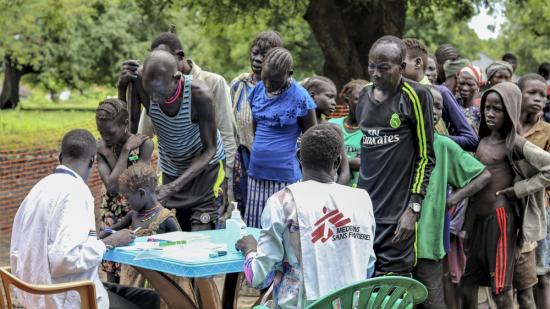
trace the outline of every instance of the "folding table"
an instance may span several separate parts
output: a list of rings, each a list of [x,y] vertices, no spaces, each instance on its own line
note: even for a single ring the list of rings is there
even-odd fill
[[[185,262],[159,257],[143,259],[134,259],[143,251],[129,251],[116,248],[108,251],[104,256],[105,260],[111,261],[132,266],[146,278],[165,301],[170,308],[210,308],[214,309],[229,308],[233,306],[237,289],[237,283],[236,276],[228,276],[224,285],[223,301],[220,297],[212,276],[223,274],[238,273],[243,271],[244,256],[241,252],[236,251],[234,243],[229,243],[231,239],[238,239],[239,235],[229,238],[226,229],[221,230],[199,231],[192,233],[199,233],[209,236],[207,241],[217,244],[227,244],[227,255],[213,258],[209,258],[202,261]],[[196,278],[195,283],[199,293],[198,305],[193,301],[194,297],[189,296],[185,291],[165,274],[169,274],[189,278]],[[260,229],[247,228],[247,233],[258,239]]]

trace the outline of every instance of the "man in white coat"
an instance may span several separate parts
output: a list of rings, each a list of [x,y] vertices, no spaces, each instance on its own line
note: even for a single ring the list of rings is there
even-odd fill
[[[68,132],[63,138],[61,147],[60,164],[51,175],[46,176],[34,186],[20,206],[14,219],[11,242],[10,259],[12,274],[28,283],[35,284],[53,284],[84,280],[91,280],[95,285],[98,308],[159,308],[159,297],[154,291],[147,289],[139,289],[113,284],[103,283],[99,280],[98,267],[106,250],[114,247],[126,245],[136,237],[130,230],[121,230],[102,240],[97,239],[95,226],[94,203],[93,197],[86,183],[91,172],[96,153],[96,141],[90,132],[78,129]],[[76,291],[45,296],[28,294],[16,289],[15,296],[26,308],[80,308],[80,297]]]

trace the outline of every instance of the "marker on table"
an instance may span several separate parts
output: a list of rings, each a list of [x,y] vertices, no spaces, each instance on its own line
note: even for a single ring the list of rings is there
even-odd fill
[[[210,253],[209,252],[209,257],[212,258],[220,257],[223,256],[227,255],[227,251],[225,250],[216,250],[214,251]]]
[[[177,245],[182,245],[186,244],[186,240],[181,240],[177,241],[163,241],[159,242],[159,246],[162,247],[172,246]]]

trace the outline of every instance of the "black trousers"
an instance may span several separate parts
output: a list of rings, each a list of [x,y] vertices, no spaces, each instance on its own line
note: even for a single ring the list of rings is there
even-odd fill
[[[413,272],[413,278],[417,279],[427,287],[428,291],[428,297],[423,304],[418,305],[418,308],[427,309],[445,309],[446,305],[444,300],[443,277],[443,260],[436,261],[427,259],[418,259]]]
[[[117,284],[102,282],[107,291],[110,305],[109,308],[114,309],[160,309],[160,297],[156,292],[150,289],[136,288]]]
[[[398,224],[390,224],[376,223],[376,232],[374,242],[374,250],[376,254],[376,258],[375,267],[377,276],[382,275],[387,275],[391,274],[396,275],[404,275],[411,276],[415,262],[415,247],[416,235],[414,235],[408,239],[397,243],[392,242]]]

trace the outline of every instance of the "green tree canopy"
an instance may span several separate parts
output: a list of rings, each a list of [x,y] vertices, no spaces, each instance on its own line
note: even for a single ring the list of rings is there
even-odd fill
[[[475,59],[479,50],[498,58],[507,50],[520,56],[520,73],[535,70],[538,63],[550,58],[549,24],[550,10],[542,0],[503,0],[508,20],[497,40],[482,41],[466,23],[481,5],[490,7],[497,1],[483,0],[410,0],[406,1],[342,0],[295,1],[281,0],[227,0],[181,1],[165,0],[110,1],[104,0],[14,0],[0,2],[0,55],[4,60],[4,90],[0,98],[0,107],[19,99],[12,89],[23,74],[32,73],[30,81],[44,86],[53,93],[65,87],[81,89],[90,84],[113,85],[124,59],[144,59],[154,36],[174,24],[186,50],[186,54],[205,69],[219,73],[229,80],[249,69],[249,45],[258,32],[269,29],[282,33],[287,48],[293,52],[297,80],[315,74],[323,74],[335,80],[338,86],[352,78],[365,78],[369,49],[374,40],[385,34],[421,38],[433,53],[438,44],[449,43],[456,45],[465,57]]]
[[[6,104],[16,106],[18,99],[17,89],[19,78],[26,73],[34,73],[32,81],[39,83],[54,92],[65,86],[79,89],[91,83],[112,83],[119,70],[121,60],[129,58],[141,58],[147,50],[151,35],[167,27],[164,23],[153,24],[142,11],[139,2],[125,1],[39,0],[21,0],[0,2],[0,26],[3,30],[0,34],[0,54],[4,59],[4,90],[0,99],[0,107]]]
[[[495,41],[494,44],[501,53],[510,52],[518,56],[519,62],[518,73],[521,74],[533,72],[537,72],[539,65],[543,62],[550,62],[550,7],[547,0],[505,0],[505,11],[506,21],[499,36]]]

